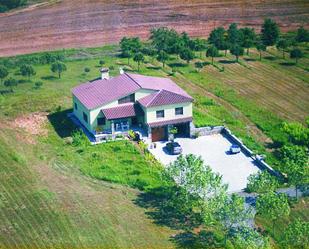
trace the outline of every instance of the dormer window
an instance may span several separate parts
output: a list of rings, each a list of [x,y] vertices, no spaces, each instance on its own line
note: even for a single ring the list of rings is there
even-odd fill
[[[127,96],[119,99],[118,102],[118,104],[133,103],[135,102],[135,95],[134,93],[132,94]]]

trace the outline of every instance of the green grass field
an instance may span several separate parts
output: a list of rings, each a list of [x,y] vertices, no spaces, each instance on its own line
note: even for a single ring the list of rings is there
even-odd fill
[[[118,75],[119,67],[126,64],[127,60],[119,57],[117,46],[108,46],[103,48],[65,50],[67,70],[59,80],[50,70],[50,65],[35,65],[36,75],[27,80],[20,75],[18,68],[10,69],[10,76],[22,81],[11,93],[5,93],[8,89],[1,84],[0,105],[0,209],[0,247],[47,248],[53,246],[61,248],[75,247],[126,248],[172,248],[178,246],[170,239],[181,231],[170,228],[173,226],[159,224],[150,214],[153,210],[146,205],[142,207],[135,202],[141,194],[140,190],[161,186],[161,168],[148,162],[135,146],[125,141],[113,142],[96,146],[74,146],[66,143],[66,138],[70,136],[74,127],[66,116],[72,105],[70,89],[83,82],[99,77],[99,60],[104,59],[106,67],[111,67],[111,75]],[[142,65],[140,73],[158,76],[170,77],[194,97],[194,121],[197,126],[225,124],[251,148],[255,151],[267,154],[269,162],[276,162],[269,148],[271,142],[281,136],[280,125],[285,120],[295,120],[300,121],[309,114],[309,94],[306,58],[297,65],[280,65],[281,59],[258,61],[256,52],[252,51],[252,61],[242,59],[240,64],[225,62],[234,60],[231,56],[217,58],[216,62],[219,68],[224,66],[224,73],[209,64],[199,71],[194,66],[194,61],[187,65],[173,57],[163,70],[161,64],[148,58],[146,64]],[[35,112],[45,118],[43,125],[33,128],[44,131],[41,135],[34,135],[16,126],[15,119],[26,117]],[[132,60],[127,69],[136,72],[137,66]],[[43,85],[39,90],[34,87],[35,81],[42,81]],[[300,205],[299,211],[302,215],[309,217]],[[289,111],[283,111],[281,107],[287,105]],[[84,72],[85,67],[91,68],[89,73]],[[272,56],[272,50],[264,56]],[[174,75],[171,66],[177,71]],[[266,227],[268,222],[261,221]]]

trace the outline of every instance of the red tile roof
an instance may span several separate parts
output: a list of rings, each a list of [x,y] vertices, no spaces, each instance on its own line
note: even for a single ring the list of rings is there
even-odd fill
[[[101,110],[106,118],[106,119],[110,120],[112,119],[116,119],[130,117],[138,116],[139,115],[143,115],[143,111],[139,105],[132,103],[128,104],[126,104],[118,106],[113,108],[103,109]]]
[[[146,76],[142,75],[125,73],[107,80],[105,79],[99,79],[89,82],[80,85],[72,89],[72,92],[86,108],[93,109],[101,106],[115,100],[128,95],[135,92],[139,89],[149,89],[159,91],[164,90],[181,95],[188,98],[192,98],[181,88],[170,79],[168,78]]]
[[[178,124],[183,123],[190,122],[192,121],[192,117],[187,117],[189,118],[182,118],[171,120],[162,121],[150,123],[147,124],[151,127],[158,127],[167,125],[172,124]]]
[[[172,92],[165,90],[161,90],[157,92],[156,92],[138,100],[138,101],[142,106],[146,107],[150,107],[166,105],[180,103],[190,102],[193,100],[192,97],[190,97],[182,95]]]

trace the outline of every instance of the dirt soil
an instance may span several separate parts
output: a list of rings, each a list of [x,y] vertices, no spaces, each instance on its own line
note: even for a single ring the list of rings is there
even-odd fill
[[[12,126],[20,129],[21,133],[17,133],[19,139],[21,139],[25,142],[32,144],[35,144],[36,140],[35,139],[36,136],[46,136],[48,132],[46,128],[44,126],[47,120],[47,113],[41,112],[35,112],[37,113],[33,113],[26,115],[18,117],[13,121]]]
[[[180,0],[154,1],[148,0],[140,1],[118,0],[120,1],[94,0],[63,0],[61,1],[52,1],[50,5],[44,4],[29,8],[23,11],[18,11],[7,14],[0,14],[0,56],[7,56],[38,51],[74,47],[89,47],[118,42],[124,36],[139,36],[146,39],[152,27],[167,26],[174,28],[179,31],[185,31],[194,36],[207,36],[214,27],[221,25],[226,26],[232,22],[259,28],[265,17],[270,17],[276,20],[284,31],[295,29],[301,25],[309,26],[308,22],[309,16],[309,1],[303,0],[263,0],[241,1],[219,0],[214,1],[208,0],[196,0],[192,1]]]

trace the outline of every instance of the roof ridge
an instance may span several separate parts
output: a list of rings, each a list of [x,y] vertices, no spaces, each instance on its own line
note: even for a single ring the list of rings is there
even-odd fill
[[[135,80],[127,73],[125,72],[124,74],[128,77],[136,84],[141,88],[143,87]]]
[[[151,100],[151,102],[150,100],[146,106],[147,108],[150,104],[151,106],[151,104],[158,95],[159,94],[164,90],[162,89],[154,93],[154,95]]]

